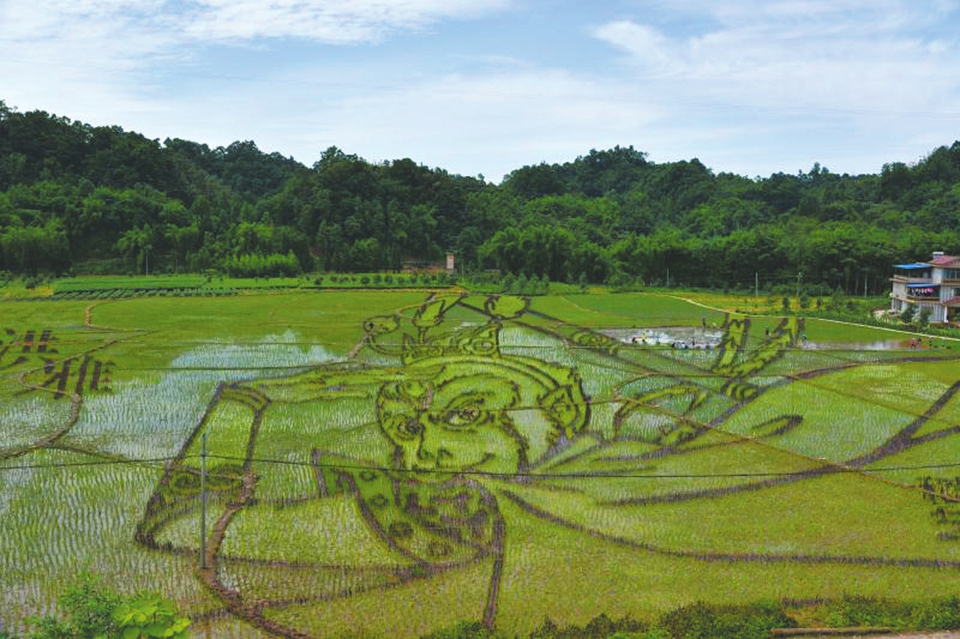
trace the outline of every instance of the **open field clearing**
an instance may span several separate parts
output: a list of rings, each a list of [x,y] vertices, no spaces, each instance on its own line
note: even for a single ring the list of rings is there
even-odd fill
[[[119,592],[157,588],[214,637],[418,636],[467,619],[511,633],[528,633],[549,617],[559,624],[583,624],[599,614],[647,618],[696,600],[740,604],[766,598],[809,601],[851,594],[918,599],[960,593],[960,347],[909,348],[900,333],[799,318],[750,317],[655,294],[573,295],[526,298],[418,291],[294,290],[213,297],[159,295],[4,303],[0,326],[0,630],[24,633],[27,616],[55,611],[59,589],[83,569],[101,574]],[[203,282],[171,280],[173,290]]]

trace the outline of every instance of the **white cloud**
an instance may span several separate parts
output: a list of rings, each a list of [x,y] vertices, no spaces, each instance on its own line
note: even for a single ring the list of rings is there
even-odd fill
[[[960,122],[960,57],[955,0],[778,0],[643,0],[644,11],[593,28],[591,46],[569,39],[570,56],[557,56],[541,44],[555,46],[558,29],[547,0],[175,0],[16,0],[0,0],[0,99],[22,109],[43,109],[96,124],[115,124],[155,137],[180,137],[218,145],[245,138],[310,164],[331,144],[374,161],[403,157],[468,175],[482,172],[491,180],[524,164],[566,161],[591,149],[632,144],[658,161],[700,157],[709,167],[751,175],[807,168],[817,160],[835,170],[878,170],[884,161],[911,160],[955,138]],[[522,46],[509,43],[493,28],[515,26],[511,19],[541,2],[544,17]],[[409,50],[396,34],[425,31],[440,37],[419,39]],[[493,19],[458,26],[444,34],[451,21],[491,15],[514,7]],[[451,46],[450,34],[469,36],[471,47]],[[315,43],[377,46],[318,47]]]
[[[452,74],[389,87],[378,86],[349,96],[329,96],[322,85],[312,87],[308,81],[275,84],[269,101],[256,101],[254,87],[238,87],[244,92],[214,97],[199,110],[204,113],[221,113],[219,120],[208,116],[207,122],[194,122],[198,133],[225,127],[235,130],[253,130],[260,122],[271,121],[270,130],[259,129],[261,148],[276,149],[311,164],[330,144],[374,162],[404,157],[456,173],[474,175],[481,172],[492,181],[525,164],[566,161],[591,149],[627,143],[625,130],[636,136],[666,113],[624,86],[582,78],[560,70],[513,70],[477,75]],[[232,102],[246,105],[245,113],[229,113],[225,107]],[[297,109],[287,105],[324,103],[324,109]]]
[[[631,55],[650,72],[668,74],[674,72],[687,65],[682,59],[678,43],[672,41],[652,27],[630,21],[616,21],[605,25],[595,30],[596,37],[624,50]]]
[[[275,39],[281,44],[291,38],[317,43],[354,44],[379,41],[399,31],[421,30],[443,20],[472,18],[505,8],[512,0],[188,0],[0,0],[0,97],[10,106],[51,111],[96,124],[121,124],[129,128],[145,120],[129,114],[166,114],[175,109],[191,108],[190,103],[181,103],[183,80],[176,86],[167,85],[171,78],[190,78],[191,71],[198,68],[197,84],[220,83],[236,70],[217,67],[206,59],[211,45],[242,45],[263,46],[264,40]],[[272,78],[253,71],[247,74],[264,88]]]
[[[443,19],[467,19],[505,8],[510,0],[194,0],[187,4],[166,0],[38,0],[16,6],[9,0],[0,6],[5,38],[21,40],[52,39],[67,33],[82,33],[92,28],[100,32],[106,24],[115,32],[125,32],[126,40],[136,45],[142,35],[152,35],[168,43],[176,42],[294,37],[332,43],[350,43],[375,41],[394,31],[421,29]]]
[[[674,110],[674,117],[658,125],[682,132],[680,139],[699,139],[699,150],[725,169],[750,174],[763,174],[758,168],[778,157],[780,166],[804,168],[818,160],[840,170],[875,171],[896,157],[910,162],[940,144],[950,144],[960,123],[960,81],[954,69],[960,68],[960,32],[955,28],[959,4],[953,0],[873,0],[799,1],[737,0],[719,3],[702,0],[673,0],[651,15],[657,26],[638,17],[605,23],[591,34],[624,54],[623,78],[640,84]]]
[[[185,25],[187,34],[204,39],[221,39],[269,37],[298,37],[333,43],[376,41],[391,31],[423,28],[439,20],[453,18],[469,18],[506,6],[506,0],[275,0],[267,3],[257,0],[198,0]]]
[[[717,3],[718,9],[709,11],[719,26],[704,34],[672,37],[642,23],[623,21],[606,24],[593,31],[595,36],[629,54],[639,79],[668,79],[670,93],[679,97],[693,95],[737,104],[790,109],[832,109],[848,111],[915,111],[946,106],[957,98],[956,68],[960,68],[960,49],[956,38],[926,40],[915,33],[929,26],[930,12],[922,6],[889,0],[885,2],[763,2]],[[706,4],[685,2],[681,6],[707,8]]]

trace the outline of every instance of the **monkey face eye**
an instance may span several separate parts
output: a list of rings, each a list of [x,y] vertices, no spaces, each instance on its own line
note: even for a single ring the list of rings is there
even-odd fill
[[[441,416],[441,421],[444,427],[456,430],[470,429],[479,427],[490,419],[490,412],[484,408],[485,399],[482,395],[470,394],[458,398],[448,406]]]

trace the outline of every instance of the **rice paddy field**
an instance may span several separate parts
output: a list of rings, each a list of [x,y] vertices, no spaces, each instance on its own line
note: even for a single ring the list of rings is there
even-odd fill
[[[120,593],[150,589],[176,601],[201,637],[419,636],[463,620],[480,621],[507,633],[528,633],[549,617],[558,624],[583,623],[600,614],[646,618],[697,600],[736,604],[765,599],[809,602],[850,594],[916,599],[960,592],[960,344],[940,339],[913,348],[901,333],[795,317],[752,317],[658,294],[584,294],[527,298],[422,290],[259,290],[227,295],[99,295],[76,286],[46,300],[0,301],[0,630],[25,634],[30,616],[56,612],[58,593],[82,571],[94,572]],[[197,288],[200,282],[175,281],[170,290]]]

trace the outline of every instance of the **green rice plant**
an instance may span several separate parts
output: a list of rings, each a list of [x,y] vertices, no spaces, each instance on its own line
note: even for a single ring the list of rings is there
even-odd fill
[[[638,505],[639,512],[630,516],[621,508],[598,505],[584,508],[578,505],[557,510],[572,521],[613,537],[633,539],[664,552],[719,560],[724,556],[731,562],[763,561],[801,564],[808,562],[842,565],[850,563],[899,565],[900,559],[954,561],[960,556],[960,548],[935,545],[938,528],[929,516],[928,508],[912,491],[899,487],[891,487],[872,479],[852,480],[848,477],[824,477],[790,482],[770,483],[763,491],[749,490],[691,500],[667,500]],[[700,522],[697,526],[689,526],[691,520]],[[748,513],[764,513],[760,517]]]
[[[700,325],[703,318],[708,325],[722,324],[724,314],[709,310],[676,297],[652,293],[628,293],[630,294],[541,296],[532,299],[532,309],[554,317],[561,317],[573,324],[589,327],[606,327],[619,326],[636,327],[659,326],[691,326]]]
[[[772,445],[810,457],[836,461],[853,460],[861,454],[875,449],[912,422],[916,417],[908,412],[848,395],[840,384],[827,385],[827,378],[818,378],[816,384],[797,382],[771,388],[719,425],[724,431],[750,437],[756,428],[788,415],[801,418],[798,426],[769,440]]]
[[[359,569],[367,567],[398,567],[410,562],[400,554],[394,551],[369,529],[352,498],[332,498],[321,500],[314,499],[300,503],[265,503],[243,511],[231,523],[223,548],[223,554],[228,557],[256,557],[280,563],[287,562],[299,564],[344,565]],[[313,523],[332,519],[340,523],[335,530]],[[268,591],[259,596],[272,596]]]
[[[312,603],[265,609],[266,617],[315,636],[332,635],[418,637],[448,623],[452,616],[478,618],[482,613],[490,564],[485,562],[455,571],[449,571],[429,577],[414,577],[389,589],[390,595],[384,597],[384,590],[376,587],[359,590],[354,596],[325,601],[322,606]]]
[[[716,433],[712,440],[702,444],[698,441],[672,455],[656,455],[657,448],[641,447],[632,442],[623,442],[594,448],[571,463],[551,466],[549,478],[532,483],[531,487],[542,487],[549,499],[552,490],[570,493],[571,504],[588,500],[612,506],[611,513],[618,507],[629,507],[671,502],[686,503],[700,499],[708,500],[735,493],[740,489],[755,490],[792,474],[801,476],[820,467],[817,463],[753,442],[739,440],[723,433]]]
[[[12,462],[0,463],[0,467],[35,465],[39,467],[0,471],[0,527],[5,531],[0,537],[0,561],[5,568],[0,573],[0,623],[15,628],[20,615],[41,614],[50,609],[61,586],[85,569],[104,575],[106,585],[120,592],[130,593],[148,588],[159,589],[171,596],[197,602],[207,601],[199,585],[189,578],[191,566],[178,557],[152,554],[131,543],[129,532],[143,510],[136,499],[117,499],[118,486],[129,497],[144,496],[143,489],[156,482],[157,470],[139,465],[123,464],[55,466],[59,464],[96,461],[92,457],[57,451],[38,451]]]
[[[0,407],[0,459],[28,447],[45,438],[53,435],[62,428],[64,424],[70,420],[71,405],[69,401],[55,401],[49,396],[37,394],[15,395],[6,397]]]
[[[58,280],[55,285],[55,292],[94,291],[113,290],[143,290],[185,288],[194,288],[203,284],[204,277],[196,275],[154,275],[150,276],[102,276],[80,277]]]
[[[914,447],[908,448],[871,462],[864,467],[868,472],[874,471],[877,477],[906,486],[918,487],[921,477],[928,476],[951,479],[957,475],[955,464],[960,451],[960,439],[947,437],[933,440]],[[919,491],[916,498],[921,499]]]
[[[531,633],[545,617],[583,627],[600,614],[629,609],[646,619],[698,600],[724,607],[767,598],[837,598],[855,583],[860,595],[900,597],[960,586],[960,549],[951,512],[937,492],[953,480],[959,433],[956,361],[947,353],[860,349],[874,334],[808,323],[809,345],[791,345],[798,326],[772,319],[727,322],[723,351],[640,348],[623,342],[623,327],[723,325],[725,315],[681,300],[644,294],[522,298],[418,292],[257,289],[220,297],[223,284],[122,287],[102,282],[88,300],[15,303],[4,307],[0,350],[33,332],[31,350],[50,326],[58,353],[27,353],[32,359],[0,370],[0,437],[5,453],[0,471],[0,627],[18,627],[20,614],[52,609],[62,577],[90,564],[125,589],[153,584],[223,636],[252,637],[268,632],[417,636],[464,621],[509,634]],[[201,482],[207,487],[207,551],[217,569],[199,572]],[[79,402],[70,403],[84,356],[90,359]],[[101,361],[103,389],[90,389],[93,361]],[[202,434],[207,433],[206,477],[201,480]]]

